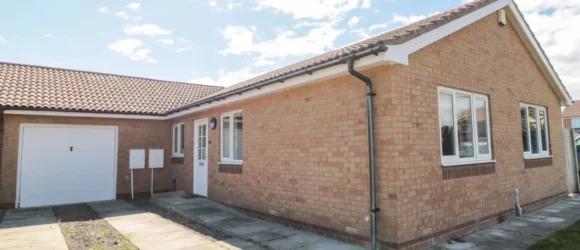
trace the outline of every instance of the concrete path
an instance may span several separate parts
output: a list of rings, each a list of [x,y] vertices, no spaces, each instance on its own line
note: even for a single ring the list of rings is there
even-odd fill
[[[297,230],[247,216],[228,207],[204,198],[195,198],[180,196],[174,196],[170,197],[160,197],[152,198],[151,202],[171,211],[199,222],[207,225],[217,230],[230,234],[235,237],[224,241],[232,246],[246,250],[251,249],[275,249],[279,250],[294,249],[308,250],[321,249],[346,250],[358,250],[363,248],[312,234],[307,232]]]
[[[0,249],[4,250],[11,249],[53,249],[64,250],[68,249],[65,240],[57,223],[53,211],[49,206],[44,208],[13,210],[8,211],[5,216],[0,225]]]
[[[124,201],[116,200],[112,201],[89,203],[90,207],[101,215],[105,220],[125,237],[141,250],[158,249],[193,249],[228,249],[227,244],[222,242],[216,242],[191,230],[155,214],[147,212]]]
[[[461,238],[461,239],[467,242],[457,243],[449,243],[441,244],[433,249],[492,249],[496,250],[507,249],[526,249],[538,241],[548,237],[555,232],[570,226],[580,219],[580,197],[575,197],[562,200],[552,205],[540,210],[525,214],[521,217],[514,217],[504,222]]]

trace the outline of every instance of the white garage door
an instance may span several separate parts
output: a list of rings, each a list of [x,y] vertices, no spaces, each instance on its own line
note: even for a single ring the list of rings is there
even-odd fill
[[[21,128],[20,149],[20,176],[19,207],[28,207],[115,199],[117,127],[109,126],[87,126],[65,125],[31,124],[23,124]]]

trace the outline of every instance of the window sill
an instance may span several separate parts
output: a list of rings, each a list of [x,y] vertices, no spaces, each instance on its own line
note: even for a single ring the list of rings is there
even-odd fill
[[[495,161],[492,160],[488,161],[482,161],[459,164],[451,166],[442,166],[442,174],[443,180],[448,180],[465,178],[472,177],[495,174]]]
[[[442,166],[445,167],[459,166],[472,165],[490,163],[494,163],[497,161],[493,160],[481,160],[483,161],[478,161],[460,162],[452,162],[442,163]]]
[[[243,161],[241,162],[220,162],[217,164],[222,165],[239,165],[239,166],[243,165]]]
[[[548,158],[552,158],[552,155],[542,155],[538,156],[524,156],[524,159],[527,160],[542,159]]]
[[[184,164],[184,157],[182,156],[172,156],[170,160],[171,164]]]
[[[218,163],[218,172],[222,173],[237,174],[242,174],[243,166],[241,163],[229,164],[231,163]]]

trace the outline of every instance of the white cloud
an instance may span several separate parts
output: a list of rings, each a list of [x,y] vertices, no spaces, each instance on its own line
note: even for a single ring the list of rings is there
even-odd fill
[[[344,14],[358,7],[359,0],[291,0],[293,1],[285,0],[257,0],[257,10],[271,9],[277,12],[280,12],[292,15],[294,19],[310,18],[313,19],[341,19]]]
[[[187,51],[192,50],[192,47],[190,46],[186,46],[188,47],[181,47],[176,50],[176,53],[181,53]]]
[[[140,35],[153,36],[168,35],[172,33],[172,31],[164,29],[154,24],[145,24],[141,25],[130,25],[126,27],[125,27],[124,31],[126,34],[133,35]]]
[[[371,7],[371,0],[363,0],[362,3],[361,8],[366,8],[364,9],[369,8]]]
[[[137,10],[141,5],[141,3],[137,2],[132,2],[128,4],[127,3],[126,7],[133,10]]]
[[[209,6],[211,7],[215,7],[217,4],[217,2],[213,0],[209,1]]]
[[[126,20],[142,20],[142,17],[140,16],[133,16],[123,11],[121,11],[113,13],[113,15],[120,17]]]
[[[516,0],[516,2],[523,13],[526,20],[546,53],[559,76],[574,99],[580,99],[580,67],[580,34],[576,25],[580,22],[580,1],[558,0]]]
[[[0,44],[6,43],[8,41],[2,36],[0,36]]]
[[[376,30],[383,30],[389,25],[385,23],[380,23],[382,24],[375,24],[370,26],[369,29],[369,33],[373,33]]]
[[[158,63],[155,59],[149,57],[151,50],[149,49],[139,49],[144,44],[140,40],[136,39],[121,39],[123,40],[118,40],[108,46],[109,49],[115,51],[115,52],[127,57],[132,60],[139,61],[144,61],[148,63]]]
[[[157,41],[163,44],[172,45],[175,43],[174,40],[170,39],[158,39]]]
[[[99,8],[98,11],[99,12],[104,13],[108,13],[110,12],[108,8],[105,6],[103,6]]]
[[[354,29],[356,30],[351,30],[351,33],[354,34],[358,35],[361,38],[365,39],[371,36],[370,35],[366,30],[367,29]]]
[[[229,4],[228,2],[227,8],[231,10],[232,9],[236,7],[241,7],[242,5],[242,3],[238,2],[230,2]]]
[[[405,25],[421,20],[433,15],[440,13],[440,11],[436,11],[425,15],[418,15],[402,16],[396,13],[393,14],[393,22],[403,24],[401,25]]]
[[[44,35],[44,38],[52,38],[53,36],[53,34],[52,33],[48,33]]]
[[[102,13],[104,14],[113,15],[122,18],[126,20],[140,20],[143,18],[140,16],[134,16],[127,13],[123,11],[113,12],[107,7],[105,6],[101,6],[97,11]]]
[[[347,25],[348,23],[349,27],[354,27],[360,20],[360,18],[356,16],[354,16],[348,21]]]
[[[237,71],[229,72],[225,72],[223,69],[217,72],[219,76],[215,79],[211,77],[197,77],[190,80],[187,82],[221,86],[230,86],[237,83],[250,79],[263,73],[253,73],[251,67],[245,67]]]
[[[340,34],[344,33],[345,29],[336,29],[330,25],[323,23],[314,28],[310,29],[306,35],[302,36],[297,36],[293,30],[280,30],[274,39],[262,41],[255,41],[255,31],[241,26],[227,26],[225,30],[221,31],[224,39],[228,41],[227,48],[218,53],[225,55],[231,54],[238,55],[247,54],[252,55],[256,55],[255,62],[261,65],[270,65],[272,59],[277,59],[289,56],[297,56],[322,53],[327,49],[333,49],[333,43]]]

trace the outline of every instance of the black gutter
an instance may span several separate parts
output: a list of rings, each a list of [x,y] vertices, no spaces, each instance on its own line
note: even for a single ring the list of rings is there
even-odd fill
[[[375,174],[375,170],[374,125],[373,98],[376,94],[373,92],[371,79],[354,70],[354,63],[357,58],[353,58],[348,61],[348,73],[366,83],[367,120],[368,138],[369,164],[370,192],[370,196],[371,228],[371,249],[373,250],[377,249],[377,238],[376,213],[381,209],[376,207],[376,197]]]
[[[378,44],[378,45],[360,52],[341,57],[331,61],[317,65],[305,68],[305,69],[294,72],[271,79],[260,82],[226,93],[212,97],[208,99],[197,102],[167,111],[164,115],[167,115],[192,108],[201,106],[201,105],[221,100],[234,95],[238,95],[254,89],[260,89],[265,86],[276,83],[282,83],[286,80],[307,74],[311,76],[314,72],[334,66],[346,63],[350,60],[357,59],[371,55],[376,55],[387,50],[387,47],[382,44]]]

